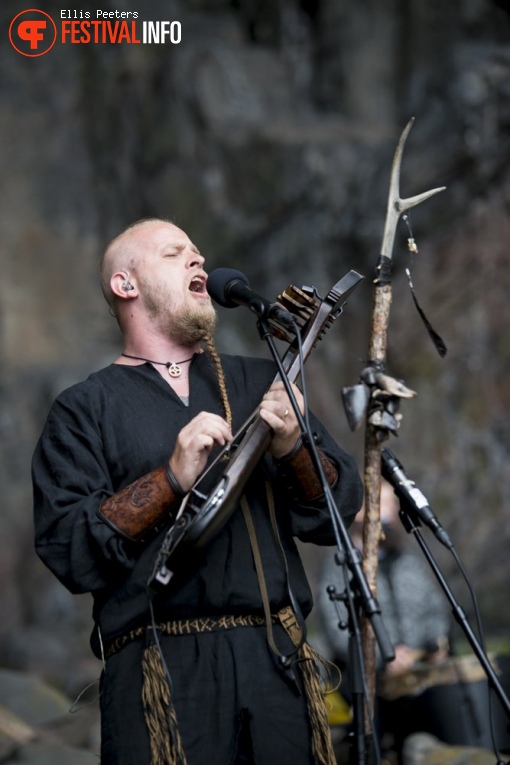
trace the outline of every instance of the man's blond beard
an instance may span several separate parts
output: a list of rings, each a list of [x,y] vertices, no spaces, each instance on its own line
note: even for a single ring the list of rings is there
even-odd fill
[[[160,330],[175,342],[186,347],[191,347],[208,335],[212,335],[217,323],[217,314],[212,305],[198,306],[194,309],[184,308],[177,312],[172,313],[166,310],[161,310],[157,304],[148,299],[146,306],[150,316],[154,319]]]
[[[157,325],[160,330],[176,343],[190,347],[202,340],[208,335],[212,335],[217,323],[217,313],[210,302],[203,305],[198,304],[192,308],[182,307],[173,312],[168,309],[169,297],[160,289],[159,285],[154,286],[147,281],[142,274],[138,278],[143,290],[143,301],[147,312]]]
[[[186,309],[178,314],[172,316],[169,322],[168,333],[172,340],[184,346],[192,346],[203,339],[208,335],[212,335],[217,323],[217,313],[210,304],[209,306],[200,308],[194,310]]]

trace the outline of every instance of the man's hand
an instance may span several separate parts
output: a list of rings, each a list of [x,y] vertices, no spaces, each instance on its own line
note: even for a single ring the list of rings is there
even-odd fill
[[[290,452],[296,443],[301,431],[295,414],[283,383],[277,382],[271,386],[263,398],[259,410],[260,416],[271,428],[274,435],[269,451],[275,458],[280,459]],[[296,386],[292,384],[292,388],[302,415],[304,411],[304,404],[302,394]]]
[[[190,490],[205,467],[209,453],[215,445],[224,446],[232,441],[233,437],[227,422],[218,415],[207,412],[201,412],[194,418],[179,432],[174,451],[170,459],[170,467],[184,493]]]

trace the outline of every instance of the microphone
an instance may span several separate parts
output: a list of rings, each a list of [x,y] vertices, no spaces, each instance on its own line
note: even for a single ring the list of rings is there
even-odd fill
[[[209,274],[206,285],[207,290],[212,299],[220,305],[227,308],[233,308],[239,306],[246,306],[261,319],[272,319],[296,331],[294,318],[291,313],[270,302],[251,289],[247,276],[238,270],[230,268],[216,268]]]
[[[439,541],[449,549],[453,548],[453,544],[431,509],[425,496],[408,477],[402,465],[388,448],[382,448],[381,453],[381,463],[382,475],[393,487],[397,495],[410,505],[420,520],[431,529]]]

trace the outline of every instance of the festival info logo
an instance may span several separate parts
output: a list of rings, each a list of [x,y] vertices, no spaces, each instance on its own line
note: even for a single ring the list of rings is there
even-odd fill
[[[31,9],[20,12],[12,21],[9,28],[9,38],[12,45],[18,53],[30,57],[37,57],[45,54],[52,48],[56,41],[57,35],[57,28],[55,23],[51,17],[46,13],[40,10],[34,9]]]
[[[180,44],[182,37],[181,25],[179,21],[160,20],[138,22],[139,13],[135,11],[107,11],[101,10],[91,11],[60,9],[59,29],[50,15],[38,9],[30,9],[21,12],[14,17],[9,28],[9,39],[14,49],[20,54],[30,57],[42,56],[54,46],[58,36],[60,44],[84,45],[155,44]]]

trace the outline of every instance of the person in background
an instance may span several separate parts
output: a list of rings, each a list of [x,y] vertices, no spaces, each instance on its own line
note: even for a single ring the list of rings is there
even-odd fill
[[[301,435],[296,415],[282,383],[273,383],[277,372],[273,361],[218,354],[212,337],[217,318],[209,297],[203,257],[185,232],[166,220],[148,219],[132,224],[108,246],[101,264],[102,290],[122,332],[124,345],[116,361],[59,395],[53,404],[33,457],[35,539],[38,555],[72,593],[93,593],[93,650],[105,662],[101,682],[101,765],[332,765],[332,756],[326,714],[313,655],[305,639],[304,621],[312,608],[312,596],[294,538],[321,545],[333,545],[334,535],[321,484]],[[212,459],[232,442],[233,435],[255,410],[271,429],[271,442],[246,483],[241,504],[204,548],[175,557],[171,581],[157,593],[149,593],[148,584],[166,532],[196,482],[213,463],[199,489],[206,495],[223,473],[229,461]],[[319,456],[336,502],[348,525],[362,503],[362,485],[354,460],[335,443],[322,424],[310,413],[312,427],[320,441]],[[294,385],[297,404],[303,412],[303,396]]]
[[[381,734],[387,733],[395,740],[394,745],[398,751],[402,745],[396,704],[386,699],[386,689],[398,687],[399,678],[404,678],[418,663],[429,662],[435,664],[442,662],[448,655],[450,620],[448,605],[436,584],[424,558],[408,544],[408,536],[399,518],[399,500],[390,484],[383,479],[381,486],[380,505],[382,536],[379,548],[377,579],[377,597],[383,621],[395,651],[395,660],[384,665],[377,650],[377,667],[376,690],[378,697],[377,709]],[[337,594],[344,592],[345,584],[341,569],[336,563],[333,553],[325,559],[316,597],[317,620],[320,626],[321,646],[326,654],[342,671],[341,694],[349,701],[349,673],[347,664],[348,630],[339,628],[339,621],[347,622],[347,612],[344,603],[330,597],[327,587],[334,586]],[[362,532],[364,513],[362,508],[349,531],[355,546],[362,552]]]

